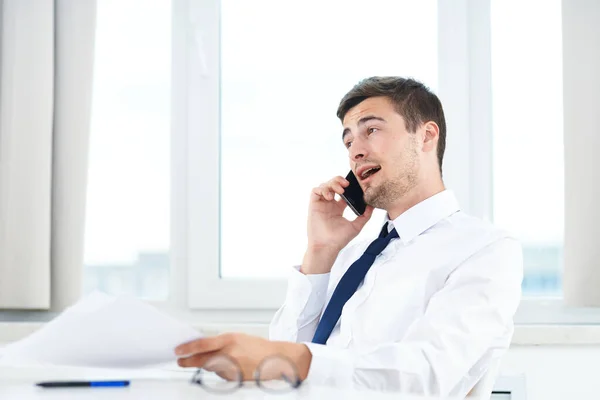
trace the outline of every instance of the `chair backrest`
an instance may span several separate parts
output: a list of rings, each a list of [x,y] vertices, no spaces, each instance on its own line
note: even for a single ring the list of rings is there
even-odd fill
[[[471,390],[467,396],[468,399],[479,400],[489,400],[491,396],[495,382],[499,373],[500,366],[503,354],[499,352],[493,355],[489,367],[486,372],[477,383]]]

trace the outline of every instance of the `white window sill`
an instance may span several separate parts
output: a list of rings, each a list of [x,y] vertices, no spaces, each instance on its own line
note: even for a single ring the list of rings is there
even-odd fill
[[[512,345],[523,346],[546,345],[600,345],[600,325],[562,325],[558,324],[554,325],[538,325],[516,325],[512,341]]]
[[[516,325],[512,345],[521,346],[552,345],[600,345],[600,325],[560,325]],[[268,333],[268,324],[257,324],[247,323],[241,324],[221,323],[207,324],[192,324],[195,328],[207,335],[213,335],[224,332],[241,332],[266,337]],[[44,323],[36,322],[0,322],[0,343],[8,343],[25,337],[41,327]]]

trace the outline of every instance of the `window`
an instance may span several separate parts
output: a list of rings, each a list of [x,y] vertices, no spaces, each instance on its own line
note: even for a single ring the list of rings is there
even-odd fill
[[[339,102],[344,94],[361,79],[373,75],[406,75],[421,80],[435,91],[437,84],[437,0],[420,1],[376,0],[367,5],[344,1],[283,2],[275,0],[222,0],[221,5],[221,188],[221,234],[220,273],[223,278],[282,278],[291,266],[300,263],[306,246],[306,221],[309,195],[312,188],[336,175],[345,176],[349,169],[347,153],[341,142],[341,125],[335,114]],[[381,213],[372,218],[361,236],[379,233],[383,217]],[[429,29],[422,29],[423,19],[430,19]]]
[[[492,53],[493,153],[493,221],[517,235],[523,244],[525,274],[523,284],[524,296],[556,296],[561,294],[563,227],[563,167],[562,65],[561,1],[555,0],[542,2],[493,0],[491,4]],[[531,25],[532,19],[536,21],[534,30]],[[544,11],[540,15],[540,6]]]
[[[194,309],[221,309],[262,310],[265,317],[284,302],[285,284],[283,278],[290,266],[301,262],[306,243],[306,218],[310,189],[333,176],[348,173],[348,159],[340,139],[340,124],[334,113],[342,96],[362,78],[373,75],[400,75],[418,78],[433,89],[443,102],[449,129],[443,176],[467,213],[489,220],[515,234],[524,245],[526,274],[523,287],[526,296],[560,295],[562,236],[562,153],[561,12],[558,0],[544,4],[545,16],[539,19],[538,4],[496,1],[452,3],[434,0],[420,2],[381,0],[362,7],[346,1],[288,3],[276,1],[192,0],[186,18],[195,39],[179,60],[187,66],[173,76],[186,76],[177,86],[186,93],[180,128],[185,134],[186,176],[185,180],[186,234],[183,255],[187,268],[187,305]],[[381,227],[382,212],[374,216],[362,235],[374,235]],[[531,31],[529,21],[536,19],[536,29]]]
[[[151,300],[164,300],[168,297],[170,230],[170,182],[171,44],[171,1],[123,0],[102,0],[97,3],[97,21],[95,56],[86,223],[84,288],[86,292],[97,289],[113,294],[127,293]]]

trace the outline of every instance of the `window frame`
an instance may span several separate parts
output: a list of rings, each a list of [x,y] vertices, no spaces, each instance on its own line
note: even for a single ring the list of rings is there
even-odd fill
[[[220,100],[219,35],[220,27],[219,0],[174,0],[174,25],[188,27],[176,36],[185,43],[174,46],[173,119],[174,161],[174,233],[173,242],[178,246],[174,251],[176,259],[173,264],[185,264],[187,275],[184,284],[187,290],[186,301],[190,309],[276,310],[283,301],[286,285],[284,280],[221,279],[219,269],[220,247],[220,205],[219,201],[220,187],[220,165],[219,108]],[[181,285],[171,285],[175,291],[181,290]],[[179,294],[173,301],[181,302],[183,297]],[[175,279],[182,283],[182,275],[176,272],[179,277]]]
[[[274,311],[282,305],[285,297],[286,281],[278,279],[221,278],[219,268],[220,208],[219,193],[220,139],[219,122],[220,88],[219,43],[220,19],[219,0],[174,0],[173,87],[173,199],[172,203],[173,221],[171,302],[194,313],[223,312],[238,316],[243,314],[258,322],[268,322]],[[438,0],[438,94],[444,106],[446,117],[450,130],[444,162],[444,181],[455,193],[464,211],[487,220],[492,218],[492,101],[490,1],[460,0],[450,3]],[[515,318],[516,324],[533,324],[600,323],[600,310],[568,309],[560,298],[532,298],[524,297]]]

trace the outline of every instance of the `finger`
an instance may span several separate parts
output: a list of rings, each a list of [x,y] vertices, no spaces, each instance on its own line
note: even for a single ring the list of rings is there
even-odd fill
[[[345,190],[339,182],[332,182],[330,186],[333,191],[338,194],[343,194]]]
[[[242,376],[242,368],[237,361],[230,356],[225,356],[226,350],[219,353],[214,357],[209,358],[205,363],[202,368],[207,371],[213,372],[225,379],[230,380],[240,380]]]
[[[350,184],[348,180],[340,176],[337,176],[332,180],[338,183],[344,187],[346,187]]]
[[[368,205],[367,206],[364,213],[353,221],[352,222],[353,226],[359,231],[362,230],[365,225],[370,219],[373,213],[374,209],[372,206]]]
[[[345,192],[344,187],[348,187],[349,183],[344,177],[338,176],[327,182],[320,185],[320,186],[313,188],[311,195],[311,200],[315,201],[321,198],[328,200],[335,200],[335,194],[341,194]]]
[[[240,378],[239,374],[240,375],[239,371],[234,371],[229,370],[225,371],[211,371],[214,372],[221,378],[228,381],[238,381]]]
[[[327,199],[325,189],[321,186],[314,188],[311,194],[311,201],[318,201],[323,199]]]
[[[327,183],[327,188],[334,193],[341,194],[345,191],[346,184],[345,186],[341,181],[336,180],[332,180],[328,182]]]
[[[198,339],[178,346],[175,350],[175,354],[179,356],[183,356],[195,354],[199,354],[211,352],[219,350],[229,343],[231,337],[227,334]]]
[[[328,182],[324,184],[320,185],[321,193],[321,195],[324,199],[329,200],[333,200],[334,198],[334,193],[331,189]]]
[[[313,201],[320,200],[322,196],[322,192],[321,187],[316,187],[312,189],[311,194],[311,201]]]
[[[199,368],[204,367],[207,362],[218,353],[216,352],[209,352],[211,353],[196,354],[188,357],[178,358],[178,365],[181,367],[195,367]]]

